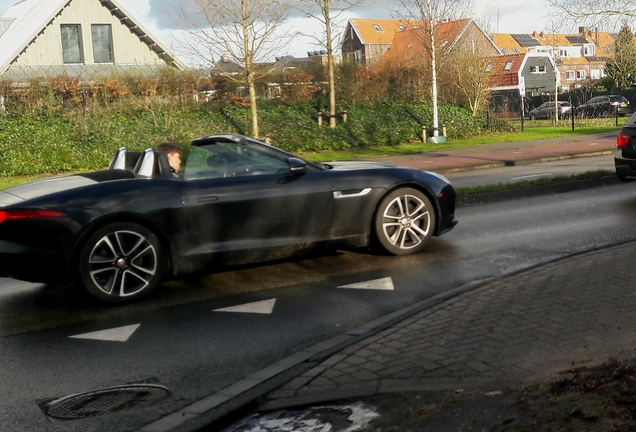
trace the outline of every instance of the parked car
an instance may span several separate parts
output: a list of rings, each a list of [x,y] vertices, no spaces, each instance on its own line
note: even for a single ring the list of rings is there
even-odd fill
[[[77,281],[96,297],[104,302],[121,303],[141,298],[153,290],[164,277],[194,272],[209,272],[222,267],[267,261],[306,252],[320,246],[355,248],[376,245],[390,254],[403,255],[421,251],[431,236],[439,236],[452,229],[457,223],[454,216],[456,194],[451,184],[444,177],[431,172],[382,162],[354,162],[312,163],[266,144],[240,135],[214,135],[193,141],[181,177],[173,176],[165,153],[150,148],[139,154],[120,148],[108,170],[49,178],[0,190],[0,272],[17,279],[38,282]]]
[[[614,156],[616,174],[622,181],[631,181],[636,179],[636,113],[631,115],[631,116],[623,126],[617,137],[617,149]]]
[[[610,95],[608,96],[597,96],[592,98],[585,103],[576,108],[576,116],[580,118],[593,117],[610,117],[614,116],[618,113],[619,116],[626,116],[630,111],[629,102],[625,97],[618,95]]]
[[[531,120],[544,119],[550,119],[554,118],[555,114],[555,101],[548,101],[550,102],[545,102],[538,107],[533,109],[529,113],[529,117]],[[559,118],[569,118],[573,107],[571,103],[566,101],[559,101],[559,105],[558,110],[559,114]]]

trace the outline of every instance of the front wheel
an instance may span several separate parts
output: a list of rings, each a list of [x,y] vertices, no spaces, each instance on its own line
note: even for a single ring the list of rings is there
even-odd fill
[[[149,294],[159,283],[163,273],[164,265],[162,247],[156,235],[143,226],[133,223],[113,223],[98,230],[90,236],[79,254],[79,274],[82,284],[92,295],[105,302],[112,303],[124,303],[137,300]]]
[[[380,203],[375,216],[375,232],[377,240],[384,250],[395,255],[403,255],[416,253],[422,250],[426,243],[432,235],[435,225],[435,212],[429,199],[420,191],[410,188],[402,188],[394,191],[386,196]]]

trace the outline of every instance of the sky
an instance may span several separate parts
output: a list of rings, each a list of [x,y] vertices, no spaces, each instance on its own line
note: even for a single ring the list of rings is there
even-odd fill
[[[549,10],[547,0],[473,0],[475,12],[473,17],[483,24],[486,31],[501,33],[528,33],[544,31],[548,34],[555,27],[547,15]],[[177,50],[177,45],[173,38],[179,37],[179,30],[170,18],[170,11],[181,2],[177,0],[118,0],[122,7],[142,22],[147,29],[167,45]],[[355,17],[366,18],[396,18],[395,9],[400,5],[399,0],[367,0],[365,6],[356,8],[346,12],[345,18]],[[322,49],[314,39],[307,37],[297,37],[279,55],[292,55],[296,57],[305,57],[307,52]],[[317,20],[296,15],[289,18],[287,25],[293,30],[302,29],[304,33],[322,34],[320,24]],[[19,0],[0,0],[0,14],[2,13]]]

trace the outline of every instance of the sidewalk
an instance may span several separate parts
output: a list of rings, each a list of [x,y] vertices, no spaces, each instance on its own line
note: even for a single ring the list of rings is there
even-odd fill
[[[580,366],[596,365],[612,359],[636,359],[636,292],[632,282],[636,277],[636,268],[617,258],[636,256],[636,243],[629,243],[569,257],[488,282],[421,312],[378,334],[345,349],[270,394],[260,408],[270,410],[327,403],[347,399],[377,396],[372,400],[384,417],[393,417],[399,423],[404,413],[400,404],[377,395],[405,392],[452,392],[477,391],[481,394],[499,395],[524,385],[543,380],[552,381],[560,372]]]
[[[599,134],[557,138],[499,144],[441,151],[434,151],[435,144],[431,144],[432,151],[424,153],[401,156],[384,157],[379,159],[388,162],[392,162],[437,172],[442,174],[456,172],[543,162],[580,157],[613,154],[616,148],[616,141],[617,131]]]

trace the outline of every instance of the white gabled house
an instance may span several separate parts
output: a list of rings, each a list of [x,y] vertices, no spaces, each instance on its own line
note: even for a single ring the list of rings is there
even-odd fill
[[[154,36],[135,18],[123,9],[116,0],[23,0],[10,7],[0,18],[0,79],[20,80],[37,77],[63,75],[75,77],[89,77],[118,70],[151,70],[167,65],[181,69],[186,66],[158,39]]]

